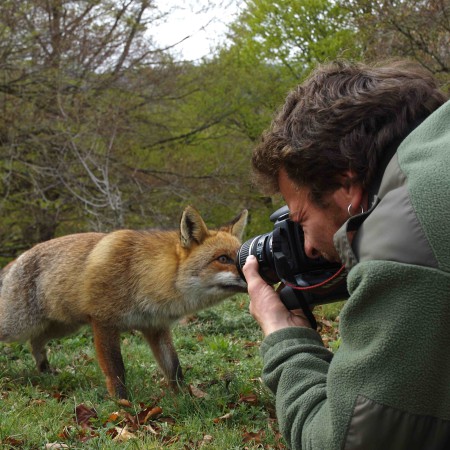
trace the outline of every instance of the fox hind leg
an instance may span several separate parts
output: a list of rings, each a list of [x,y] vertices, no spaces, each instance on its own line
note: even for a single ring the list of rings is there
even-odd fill
[[[37,370],[40,372],[50,372],[51,370],[48,360],[46,346],[47,342],[53,339],[63,337],[71,334],[79,328],[79,326],[71,326],[66,324],[55,322],[50,322],[45,328],[45,330],[30,339],[31,351],[36,363]]]
[[[120,331],[115,328],[101,324],[93,320],[92,325],[94,337],[94,343],[99,364],[106,378],[106,383],[108,391],[111,396],[115,396],[121,399],[127,399],[127,393],[125,383],[125,369],[120,347]]]
[[[177,353],[174,346],[170,329],[165,327],[164,329],[154,330],[143,330],[143,334],[150,346],[154,356],[170,385],[172,389],[177,389],[179,385],[183,380],[182,370]]]
[[[50,372],[50,367],[47,356],[47,351],[45,347],[48,340],[45,336],[40,335],[30,340],[31,350],[32,350],[32,354],[35,360],[37,369],[40,372]]]

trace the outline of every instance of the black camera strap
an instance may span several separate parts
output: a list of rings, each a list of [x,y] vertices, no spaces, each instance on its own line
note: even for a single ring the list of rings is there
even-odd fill
[[[285,285],[279,293],[281,300],[288,310],[293,310],[301,308],[313,329],[317,331],[317,322],[311,310],[308,302],[306,297],[308,294],[295,289],[291,286]]]

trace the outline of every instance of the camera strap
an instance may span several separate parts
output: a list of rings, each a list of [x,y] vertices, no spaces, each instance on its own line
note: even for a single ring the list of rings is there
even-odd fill
[[[301,286],[292,284],[285,280],[282,280],[283,284],[284,284],[296,290],[305,291],[313,291],[320,288],[323,289],[328,289],[336,286],[339,282],[343,281],[346,277],[345,265],[343,265],[327,279],[319,283],[313,285]]]
[[[317,322],[312,312],[305,296],[302,292],[298,292],[292,285],[285,285],[279,293],[280,298],[288,310],[292,310],[301,308],[313,329],[317,331]]]
[[[326,297],[328,299],[334,298],[338,299],[339,296],[328,293],[343,283],[346,283],[347,272],[343,264],[334,274],[327,279],[319,283],[313,285],[303,286],[295,285],[285,280],[281,280],[285,287],[280,291],[280,298],[287,309],[291,310],[301,308],[313,329],[317,330],[317,322],[311,310],[311,306],[317,303],[317,295]]]

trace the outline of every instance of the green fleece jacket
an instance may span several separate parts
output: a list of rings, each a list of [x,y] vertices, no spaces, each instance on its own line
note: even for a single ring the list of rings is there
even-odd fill
[[[350,295],[340,314],[341,346],[334,356],[324,346],[318,333],[307,328],[288,328],[269,334],[260,348],[264,359],[263,380],[276,395],[276,406],[280,427],[289,446],[294,449],[332,450],[336,449],[355,450],[427,450],[450,449],[450,101],[430,116],[403,141],[385,170],[374,206],[367,214],[350,247],[346,238],[351,219],[336,233],[335,244],[349,271],[347,282]]]

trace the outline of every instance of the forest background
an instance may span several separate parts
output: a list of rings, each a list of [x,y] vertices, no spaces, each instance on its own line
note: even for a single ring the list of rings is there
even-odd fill
[[[264,197],[252,186],[250,172],[250,152],[289,90],[304,79],[316,64],[339,58],[367,61],[398,57],[416,60],[437,77],[444,91],[450,92],[450,2],[444,0],[244,0],[235,21],[228,28],[226,41],[201,60],[188,62],[177,56],[176,46],[162,49],[155,42],[155,24],[164,17],[153,0],[1,0],[0,12],[0,266],[34,244],[64,234],[93,230],[108,231],[119,228],[176,227],[182,210],[186,204],[193,204],[210,224],[221,224],[245,207],[250,210],[249,236],[270,230],[269,214],[278,206],[279,199]]]

